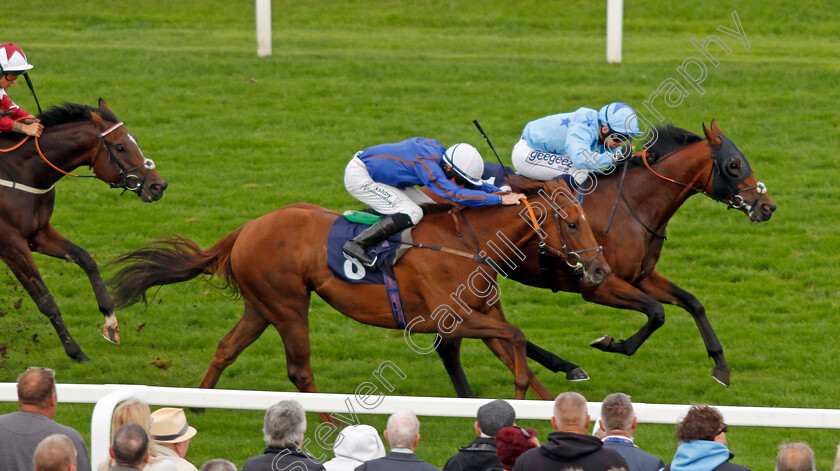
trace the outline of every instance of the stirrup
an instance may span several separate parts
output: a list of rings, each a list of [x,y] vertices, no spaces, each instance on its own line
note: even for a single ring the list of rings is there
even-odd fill
[[[358,260],[362,265],[373,268],[378,258],[376,254],[372,260],[369,256],[366,249],[357,242],[353,240],[348,240],[342,248],[343,253]]]

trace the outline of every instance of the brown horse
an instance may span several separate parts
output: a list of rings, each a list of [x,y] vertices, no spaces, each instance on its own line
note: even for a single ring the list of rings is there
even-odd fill
[[[95,262],[88,252],[71,242],[49,223],[54,207],[56,182],[66,175],[78,176],[70,172],[83,165],[91,166],[95,176],[113,187],[135,192],[147,203],[160,199],[167,184],[155,169],[152,161],[145,158],[135,139],[117,118],[104,101],[100,99],[98,108],[69,103],[51,108],[38,116],[45,128],[40,138],[32,138],[16,133],[0,133],[0,173],[0,257],[9,267],[43,314],[49,318],[63,344],[67,355],[78,361],[89,360],[65,326],[60,310],[44,283],[36,266],[31,251],[74,262],[84,270],[92,285],[100,311],[105,315],[106,321],[102,328],[103,335],[112,342],[119,343],[119,330],[112,302]]]
[[[550,259],[540,258],[538,245],[529,242],[523,250],[527,257],[510,274],[510,278],[528,285],[551,289],[555,291],[580,292],[586,301],[623,309],[632,309],[644,313],[648,319],[641,329],[624,341],[606,335],[592,342],[592,346],[603,351],[632,355],[655,330],[664,324],[665,314],[662,302],[679,306],[690,313],[699,329],[709,355],[714,361],[713,377],[723,385],[730,385],[730,373],[721,345],[706,315],[705,309],[694,295],[676,285],[655,270],[665,238],[667,222],[690,196],[700,193],[744,213],[755,223],[769,220],[777,207],[767,194],[765,185],[757,181],[745,156],[712,120],[710,131],[703,126],[706,139],[674,126],[661,127],[645,146],[649,154],[646,162],[639,158],[624,162],[611,175],[599,175],[594,190],[583,198],[583,207],[596,238],[603,247],[612,273],[602,285],[582,285],[577,276],[562,266],[554,267]],[[472,393],[459,360],[460,339],[444,339],[437,348],[460,397],[470,397]],[[565,371],[568,379],[588,379],[579,367],[528,342],[528,356],[554,371]]]
[[[289,378],[301,392],[316,392],[310,361],[308,310],[313,291],[339,312],[361,323],[393,329],[397,328],[384,285],[350,283],[336,277],[328,267],[326,250],[328,230],[340,214],[311,204],[292,204],[256,219],[235,230],[205,251],[188,239],[174,237],[121,256],[114,262],[126,264],[110,282],[117,306],[126,306],[143,299],[148,288],[188,280],[202,274],[216,275],[244,299],[244,312],[235,327],[222,339],[198,387],[213,388],[224,370],[271,324],[278,330],[284,344]],[[503,267],[520,258],[519,249],[535,238],[553,253],[569,258],[584,271],[584,277],[591,283],[601,282],[610,273],[578,204],[571,204],[566,185],[537,183],[528,190],[530,205],[541,213],[535,222],[528,215],[527,206],[497,206],[463,209],[460,214],[427,208],[425,219],[413,229],[412,239],[423,246],[444,247],[443,253],[417,248],[408,251],[395,266],[406,321],[405,338],[411,347],[410,333],[436,333],[441,338],[481,338],[515,375],[516,398],[523,398],[528,387],[544,400],[553,397],[534,377],[526,363],[525,337],[518,328],[506,322],[499,303],[495,268]],[[472,236],[457,237],[452,234],[461,231]]]

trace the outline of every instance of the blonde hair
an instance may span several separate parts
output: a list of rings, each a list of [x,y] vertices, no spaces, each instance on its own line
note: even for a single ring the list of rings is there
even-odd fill
[[[150,431],[151,421],[151,413],[149,405],[136,398],[131,398],[119,404],[114,411],[112,422],[111,437],[123,425],[127,423],[135,423],[140,425],[145,431],[150,440],[148,464],[154,464],[166,458],[160,456],[157,449],[158,445],[151,439]],[[115,465],[114,459],[109,457],[99,470],[104,471]]]

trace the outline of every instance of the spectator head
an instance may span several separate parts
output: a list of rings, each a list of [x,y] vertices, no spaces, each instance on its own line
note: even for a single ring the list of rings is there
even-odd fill
[[[230,461],[225,459],[212,459],[207,461],[200,467],[199,471],[237,471],[236,465]]]
[[[588,413],[586,400],[584,396],[576,392],[564,392],[555,399],[554,414],[552,418],[552,424],[556,430],[581,434],[585,434],[590,424],[590,417]]]
[[[696,440],[717,441],[726,445],[725,435],[727,427],[723,420],[723,416],[716,408],[706,405],[692,405],[684,418],[677,424],[676,437],[680,442],[686,442]]]
[[[414,450],[419,442],[420,436],[420,423],[413,411],[405,409],[396,412],[390,416],[387,422],[385,434],[386,439],[392,448],[405,448]]]
[[[376,429],[369,425],[360,424],[347,426],[343,429],[333,445],[333,450],[335,454],[335,459],[330,461],[333,467],[325,466],[329,469],[354,469],[361,463],[385,456],[385,447]]]
[[[34,452],[33,459],[33,469],[36,471],[75,471],[77,468],[77,453],[74,444],[70,438],[62,434],[53,434],[45,438],[39,443]]]
[[[116,430],[126,423],[136,423],[142,426],[148,432],[150,432],[151,426],[151,413],[149,405],[135,398],[131,398],[119,404],[114,411],[113,417],[112,430]]]
[[[189,448],[190,440],[197,434],[197,430],[193,427],[188,425],[187,419],[183,409],[179,408],[164,407],[154,411],[151,416],[150,434],[156,443],[167,448],[171,449],[177,453],[179,457],[184,458]]]
[[[489,437],[494,437],[501,428],[513,426],[515,419],[515,411],[511,405],[502,399],[498,399],[482,405],[478,410],[476,425],[478,435],[484,434]]]
[[[263,431],[266,444],[273,447],[281,448],[296,447],[303,439],[307,425],[305,412],[301,405],[295,400],[283,400],[269,407],[265,415]]]
[[[511,426],[500,429],[495,436],[496,452],[502,467],[507,470],[513,469],[516,460],[521,454],[530,449],[538,447],[537,431],[534,429],[523,429],[519,427]]]
[[[780,446],[780,450],[777,456],[776,463],[776,471],[815,471],[815,464],[813,450],[805,443],[798,442]]]
[[[110,449],[110,453],[112,457],[118,465],[142,469],[149,458],[149,448],[150,442],[147,434],[143,427],[135,423],[127,423],[119,428],[114,435],[113,441]]]
[[[54,415],[56,403],[56,393],[55,372],[49,368],[35,367],[30,367],[18,376],[17,383],[18,400],[20,410],[31,412],[39,412],[51,419]]]
[[[636,427],[636,419],[631,401],[629,396],[623,393],[618,392],[607,396],[603,401],[601,406],[600,419],[601,426],[607,434],[622,434],[631,437]]]

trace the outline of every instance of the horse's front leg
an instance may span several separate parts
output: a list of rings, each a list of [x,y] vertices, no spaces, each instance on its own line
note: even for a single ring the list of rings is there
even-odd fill
[[[93,289],[99,309],[105,317],[105,322],[101,328],[102,335],[113,344],[120,344],[119,328],[112,300],[103,281],[96,263],[87,251],[71,242],[51,225],[47,225],[44,229],[38,232],[30,245],[32,249],[42,254],[71,261],[81,267],[88,277]]]
[[[36,304],[40,312],[49,319],[62,343],[67,355],[75,360],[80,362],[89,360],[80,347],[72,337],[63,321],[59,308],[45,285],[26,242],[23,238],[13,238],[5,237],[0,244],[0,258],[8,265],[10,269]]]
[[[620,353],[630,356],[634,353],[654,331],[664,324],[665,314],[662,304],[632,285],[614,275],[610,275],[602,285],[594,286],[582,286],[581,294],[586,301],[622,309],[631,309],[644,313],[647,317],[647,322],[634,334],[625,340],[615,340],[611,335],[605,335],[593,341],[590,345],[602,351]]]
[[[694,295],[678,286],[663,276],[658,271],[653,271],[649,277],[637,283],[638,287],[657,301],[676,305],[684,309],[691,314],[701,334],[709,356],[715,363],[713,374],[714,379],[728,387],[730,383],[730,371],[723,352],[723,348],[714,331],[706,315],[705,308]]]

